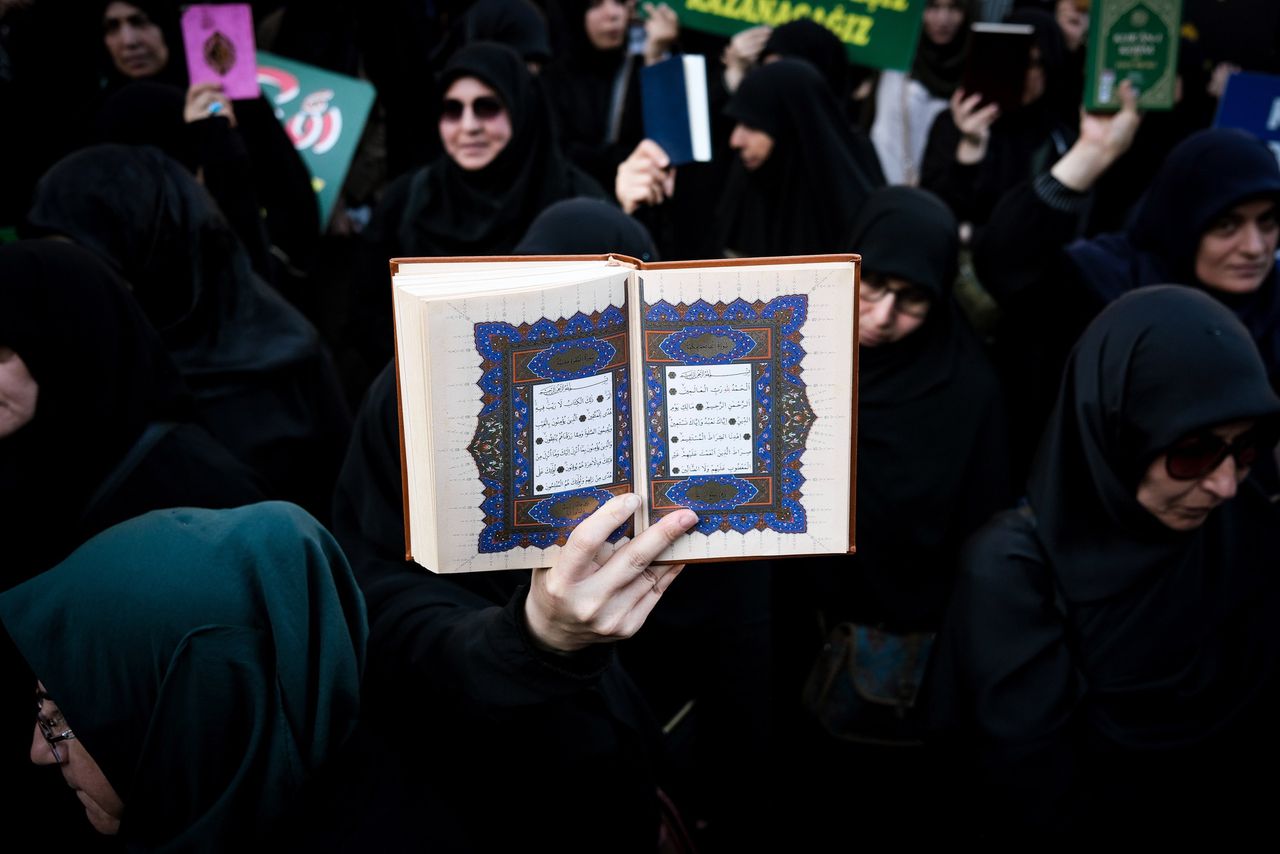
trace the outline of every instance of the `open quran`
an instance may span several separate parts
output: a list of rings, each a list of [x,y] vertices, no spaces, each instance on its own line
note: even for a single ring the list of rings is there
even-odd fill
[[[612,496],[634,491],[643,499],[636,516],[613,537],[634,536],[672,510],[686,506],[699,514],[699,524],[661,555],[661,561],[734,560],[772,556],[842,553],[853,550],[858,255],[645,264],[622,255],[561,257],[392,259],[392,273],[407,557],[438,573],[551,566],[574,526]]]

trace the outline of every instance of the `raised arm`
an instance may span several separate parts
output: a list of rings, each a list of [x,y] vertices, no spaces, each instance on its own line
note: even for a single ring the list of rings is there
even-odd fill
[[[1126,80],[1120,87],[1122,110],[1109,114],[1082,113],[1079,138],[1045,175],[1018,184],[1000,199],[974,244],[974,267],[982,284],[999,300],[1010,298],[1053,278],[1053,268],[1063,263],[1059,251],[1078,235],[1080,220],[1095,182],[1130,148],[1140,122],[1136,93]]]

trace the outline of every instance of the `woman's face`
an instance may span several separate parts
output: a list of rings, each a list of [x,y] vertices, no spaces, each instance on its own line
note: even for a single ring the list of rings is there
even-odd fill
[[[31,421],[34,416],[38,395],[38,385],[17,353],[8,347],[0,346],[0,439],[10,436]]]
[[[1274,265],[1280,225],[1277,220],[1275,201],[1263,199],[1237,205],[1213,222],[1201,238],[1195,258],[1195,274],[1197,279],[1208,287],[1229,293],[1249,293],[1257,290],[1270,274]]]
[[[132,79],[146,78],[159,73],[167,65],[169,54],[163,31],[140,8],[124,2],[112,2],[106,8],[102,21],[105,44],[117,70],[122,74]]]
[[[1068,51],[1074,53],[1082,46],[1087,35],[1089,22],[1089,12],[1085,9],[1081,9],[1077,0],[1058,0],[1055,10],[1055,17],[1059,27],[1062,31]]]
[[[761,167],[768,159],[774,147],[774,140],[768,133],[750,127],[739,122],[735,127],[730,137],[729,144],[739,155],[745,168],[749,171],[753,171]]]
[[[922,31],[926,39],[933,44],[943,46],[951,43],[960,32],[964,19],[964,13],[959,0],[931,0],[924,10]]]
[[[593,47],[600,51],[613,50],[622,47],[627,37],[627,29],[634,5],[634,0],[623,2],[619,0],[593,0],[584,15],[584,26],[589,40]]]
[[[73,790],[85,809],[89,822],[100,834],[113,835],[118,833],[124,810],[124,804],[93,758],[77,738],[57,741],[56,748],[46,738],[41,726],[43,720],[55,734],[70,731],[70,726],[52,700],[45,698],[39,703],[38,720],[34,726],[30,757],[35,765],[58,765],[66,783]],[[43,697],[45,688],[39,683],[37,697]]]
[[[883,277],[867,274],[861,279],[859,294],[859,345],[863,347],[875,347],[894,343],[901,340],[917,330],[927,317],[930,306],[929,298],[907,280],[893,277]]]
[[[1033,103],[1042,97],[1045,91],[1046,85],[1042,56],[1038,46],[1032,46],[1029,63],[1024,82],[1024,89],[1022,100],[1024,106]]]
[[[513,133],[509,113],[495,91],[475,77],[461,77],[453,82],[445,93],[439,124],[442,142],[449,157],[464,170],[475,171],[485,168],[498,156],[508,143]]]
[[[1234,496],[1239,484],[1249,473],[1247,450],[1241,452],[1246,454],[1245,462],[1238,461],[1235,454],[1228,452],[1222,460],[1199,476],[1186,479],[1179,478],[1170,473],[1169,456],[1191,452],[1192,458],[1203,457],[1212,462],[1212,451],[1220,446],[1216,440],[1229,444],[1252,429],[1255,421],[1245,420],[1216,426],[1203,434],[1184,438],[1154,460],[1145,473],[1137,489],[1137,501],[1166,527],[1176,531],[1189,531],[1200,527],[1216,507]]]

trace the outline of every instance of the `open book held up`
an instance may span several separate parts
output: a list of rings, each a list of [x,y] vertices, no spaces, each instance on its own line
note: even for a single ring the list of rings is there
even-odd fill
[[[842,553],[853,550],[858,255],[844,255],[646,264],[621,255],[567,257],[392,259],[407,557],[439,573],[551,566],[575,525],[614,495],[635,491],[644,499],[632,522],[613,536],[633,536],[676,508],[689,506],[701,517],[698,525],[662,554],[659,562],[720,561],[773,556]]]

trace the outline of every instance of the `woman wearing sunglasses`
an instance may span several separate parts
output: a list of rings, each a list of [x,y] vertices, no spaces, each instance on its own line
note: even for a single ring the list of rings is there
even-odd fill
[[[577,196],[605,197],[598,184],[564,158],[554,137],[549,110],[541,88],[519,55],[507,46],[489,42],[474,42],[460,49],[446,64],[438,84],[442,93],[438,126],[445,153],[428,165],[395,179],[388,187],[364,235],[367,241],[361,286],[368,291],[357,303],[373,313],[357,321],[364,327],[358,334],[374,371],[391,356],[390,291],[387,285],[387,259],[399,256],[509,255],[535,217],[553,202]]]
[[[1274,448],[1280,429],[1280,403],[1248,331],[1219,301],[1186,287],[1151,287],[1119,298],[1090,324],[1068,361],[1057,405],[1030,476],[1025,506],[998,516],[970,542],[938,658],[935,715],[970,755],[965,780],[978,769],[986,784],[967,808],[980,827],[995,835],[1034,831],[1079,840],[1101,829],[1152,844],[1157,838],[1246,837],[1267,813],[1260,805],[1267,796],[1241,769],[1275,757],[1274,722],[1280,709],[1280,514],[1249,475],[1251,466]]]

